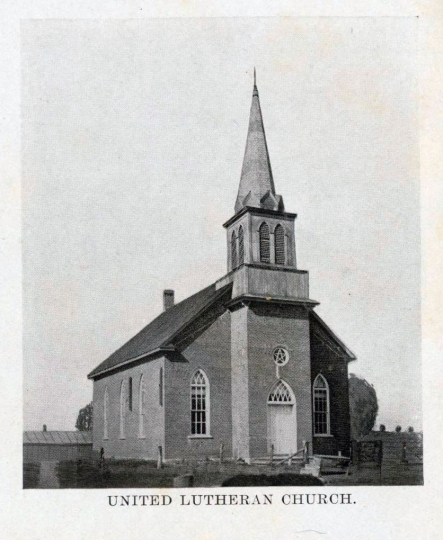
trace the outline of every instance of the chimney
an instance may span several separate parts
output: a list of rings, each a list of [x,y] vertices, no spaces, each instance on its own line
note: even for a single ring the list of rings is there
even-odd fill
[[[43,426],[43,432],[46,432],[47,430],[47,426],[45,423]]]
[[[164,311],[165,311],[170,308],[174,305],[174,290],[167,289],[169,290],[164,290],[163,295]]]

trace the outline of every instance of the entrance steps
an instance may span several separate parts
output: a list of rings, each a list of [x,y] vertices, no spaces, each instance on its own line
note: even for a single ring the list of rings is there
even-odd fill
[[[309,457],[308,461],[300,471],[300,474],[312,475],[317,477],[329,474],[348,474],[349,470],[350,458],[343,456],[314,455]]]
[[[290,464],[299,466],[302,465],[303,459],[301,456],[296,456],[291,459],[286,461],[285,463],[281,463],[284,460],[289,457],[285,454],[275,454],[272,458],[272,462],[270,456],[251,458],[251,464],[258,465],[276,465],[280,463],[286,466]]]
[[[321,458],[314,456],[312,456],[308,458],[308,463],[307,463],[301,468],[300,473],[302,475],[311,475],[317,477],[321,476],[320,475],[321,469]]]

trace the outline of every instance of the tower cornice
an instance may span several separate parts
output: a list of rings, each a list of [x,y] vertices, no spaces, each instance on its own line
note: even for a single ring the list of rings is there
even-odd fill
[[[227,228],[238,219],[247,213],[254,215],[259,215],[264,217],[277,218],[293,221],[297,218],[297,214],[277,210],[265,209],[254,207],[249,207],[244,207],[227,221],[223,225],[224,228]]]

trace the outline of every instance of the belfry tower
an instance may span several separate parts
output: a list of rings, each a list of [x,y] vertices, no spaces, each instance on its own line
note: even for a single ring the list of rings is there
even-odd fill
[[[300,448],[303,440],[312,441],[312,421],[309,325],[309,311],[318,303],[309,299],[308,271],[297,269],[294,226],[296,215],[285,211],[282,195],[276,194],[254,70],[254,84],[246,146],[234,216],[226,222],[228,253],[228,274],[216,283],[218,288],[231,282],[233,286],[231,305],[231,338],[233,454],[247,461],[251,458],[266,455],[273,437],[266,405],[273,387],[283,382],[291,392],[294,402],[292,424],[284,429],[294,441],[286,443],[286,448]],[[285,351],[289,361],[276,367],[274,352],[281,349]]]
[[[254,85],[247,138],[239,188],[235,206],[235,215],[225,224],[228,240],[228,271],[232,271],[244,264],[260,264],[272,269],[281,268],[296,270],[296,257],[294,231],[295,214],[285,212],[282,195],[276,194],[256,82],[254,70]],[[295,291],[280,291],[282,295],[298,296],[303,292],[302,296],[307,296],[307,288],[304,292],[299,289]]]

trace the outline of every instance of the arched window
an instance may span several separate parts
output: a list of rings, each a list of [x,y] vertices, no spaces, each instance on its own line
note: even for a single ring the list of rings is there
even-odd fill
[[[261,262],[270,263],[270,236],[269,227],[267,223],[263,223],[259,229],[259,238],[260,260]]]
[[[294,399],[293,394],[291,390],[285,382],[280,379],[276,384],[271,392],[268,397],[268,403],[275,404],[294,404]]]
[[[163,368],[160,368],[159,373],[159,405],[162,406],[163,406]]]
[[[195,373],[191,381],[191,435],[210,435],[210,393],[209,382],[203,370],[199,369]]]
[[[232,269],[234,269],[238,266],[237,261],[237,249],[235,231],[233,231],[231,237],[231,263]]]
[[[103,411],[104,424],[103,435],[103,439],[108,439],[108,419],[109,403],[108,388],[106,385],[104,394]]]
[[[132,411],[133,392],[132,381],[132,377],[129,377],[128,383],[129,387],[129,401],[128,399],[129,406],[129,410]]]
[[[123,380],[121,384],[120,395],[120,439],[124,439],[125,437],[125,424],[126,402],[126,393],[125,380]]]
[[[329,394],[329,388],[326,379],[320,374],[318,374],[314,382],[313,389],[313,403],[314,425],[314,435],[330,435],[330,417]]]
[[[284,230],[282,225],[278,224],[275,229],[274,235],[275,247],[275,260],[276,264],[280,264],[285,265],[285,237]]]
[[[244,231],[242,226],[240,226],[239,229],[238,233],[239,253],[239,265],[245,264],[244,263]]]
[[[145,438],[144,412],[145,392],[144,378],[143,373],[140,378],[139,387],[139,438]]]

